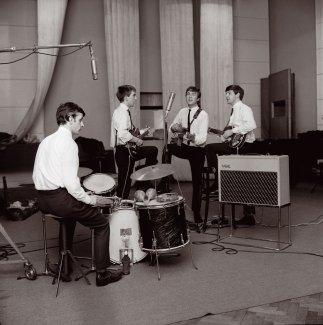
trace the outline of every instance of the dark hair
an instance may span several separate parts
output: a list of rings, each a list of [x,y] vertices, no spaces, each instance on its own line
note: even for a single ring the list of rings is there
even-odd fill
[[[77,113],[81,113],[83,116],[84,117],[85,116],[85,112],[84,111],[81,107],[76,104],[72,102],[65,102],[67,103],[60,104],[57,110],[56,115],[56,120],[58,125],[62,125],[66,124],[69,119],[69,118],[71,115],[74,119]]]
[[[243,88],[238,85],[231,85],[227,87],[226,86],[225,92],[227,92],[231,90],[235,93],[235,94],[240,93],[240,100],[242,100],[244,96],[244,92]]]
[[[126,96],[130,96],[131,92],[136,92],[136,88],[134,86],[130,85],[121,85],[123,86],[119,86],[116,95],[120,102],[123,102],[125,97]]]
[[[198,99],[202,98],[201,97],[201,93],[200,89],[194,86],[190,86],[186,89],[185,96],[186,96],[189,91],[193,92],[197,92],[198,94]]]

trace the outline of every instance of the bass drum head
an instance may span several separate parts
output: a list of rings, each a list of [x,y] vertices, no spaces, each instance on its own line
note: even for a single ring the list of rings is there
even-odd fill
[[[114,188],[116,184],[115,183],[114,179],[110,176],[106,174],[102,173],[96,173],[90,175],[84,179],[83,184],[84,187],[95,194],[102,194],[107,192],[111,192]]]
[[[141,240],[141,235],[140,235],[138,218],[133,208],[120,208],[120,209],[113,211],[111,215],[109,215],[110,231],[110,260],[114,263],[121,264],[121,260],[122,256],[121,250],[128,250],[132,251],[132,256],[129,253],[129,257],[132,258],[132,262],[135,263],[139,262],[147,256],[146,252],[142,251],[140,244]]]

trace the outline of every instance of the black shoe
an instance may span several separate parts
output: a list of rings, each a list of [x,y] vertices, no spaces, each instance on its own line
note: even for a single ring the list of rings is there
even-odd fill
[[[234,223],[237,225],[243,225],[252,226],[256,224],[255,219],[253,215],[246,215],[239,220]]]
[[[212,225],[217,225],[221,227],[229,226],[229,222],[228,218],[222,217],[224,218],[220,217],[220,218],[218,217],[214,218],[211,222]]]
[[[109,284],[120,280],[122,276],[121,272],[117,272],[117,271],[112,272],[108,270],[105,271],[101,273],[97,272],[96,279],[96,286],[104,286]]]
[[[48,266],[47,265],[49,271],[54,274],[57,279],[58,277],[59,271],[59,267],[58,265],[49,263]],[[68,274],[62,271],[60,277],[63,282],[68,282],[72,281],[70,274]]]
[[[195,223],[197,222],[192,222],[188,221],[187,223],[190,230],[193,231],[197,231],[195,232],[199,233],[203,230],[203,226],[204,226],[203,222]]]

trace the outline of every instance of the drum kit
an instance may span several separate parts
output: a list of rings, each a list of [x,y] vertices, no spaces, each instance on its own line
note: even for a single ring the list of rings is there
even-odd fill
[[[136,263],[142,260],[149,254],[153,265],[153,255],[157,264],[158,280],[160,280],[159,262],[158,259],[159,255],[174,255],[179,250],[191,243],[188,229],[186,224],[185,211],[184,205],[185,201],[183,197],[174,193],[166,193],[156,196],[153,200],[141,202],[134,200],[124,200],[114,196],[116,184],[113,178],[107,174],[99,173],[95,173],[86,177],[83,182],[83,187],[94,194],[107,197],[110,203],[102,208],[102,212],[108,215],[110,226],[110,259],[113,263],[122,264],[122,259],[124,255],[128,255],[132,263]],[[137,181],[155,181],[164,177],[172,175],[176,172],[170,164],[160,164],[143,168],[131,174],[131,179]],[[193,261],[190,244],[190,253],[193,267],[197,269]]]

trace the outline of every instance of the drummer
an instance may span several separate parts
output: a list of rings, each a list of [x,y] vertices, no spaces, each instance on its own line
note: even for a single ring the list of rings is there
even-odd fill
[[[111,125],[111,147],[115,147],[115,159],[118,170],[118,175],[117,196],[123,199],[127,199],[130,192],[131,182],[130,175],[132,174],[135,162],[142,159],[145,159],[145,166],[150,166],[158,163],[157,157],[158,153],[157,147],[153,146],[143,146],[143,141],[140,136],[135,130],[136,129],[132,121],[130,110],[134,109],[136,100],[137,100],[135,87],[131,85],[123,85],[118,87],[116,95],[121,104],[114,110]]]
[[[39,146],[36,156],[33,173],[33,180],[38,193],[38,201],[40,210],[44,213],[49,213],[63,218],[66,224],[67,242],[67,249],[72,251],[73,239],[76,221],[87,227],[94,229],[94,238],[96,273],[96,286],[104,286],[112,282],[118,281],[121,277],[121,269],[111,265],[109,253],[109,243],[110,231],[108,219],[94,206],[101,206],[110,201],[110,199],[94,195],[88,195],[81,186],[77,174],[79,166],[78,147],[72,136],[77,135],[84,125],[83,120],[85,113],[83,109],[76,104],[71,102],[67,102],[58,107],[56,115],[58,130],[44,139]],[[62,281],[71,281],[70,275],[72,272],[72,268],[67,269],[63,269]],[[58,273],[57,267],[50,265],[50,270],[54,273]],[[63,243],[60,232],[60,252],[62,249],[61,244]],[[69,260],[69,267],[73,263]]]

